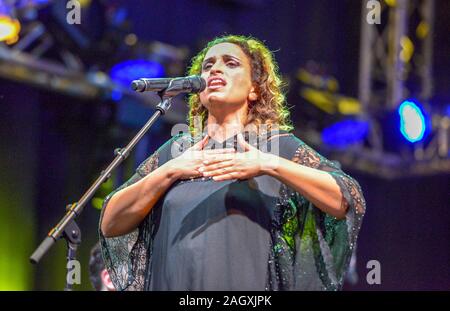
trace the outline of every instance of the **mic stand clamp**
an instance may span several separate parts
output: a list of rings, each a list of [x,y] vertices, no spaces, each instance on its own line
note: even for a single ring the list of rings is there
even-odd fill
[[[64,230],[62,237],[66,240],[67,246],[67,262],[66,269],[67,267],[66,284],[65,291],[73,291],[73,284],[79,282],[80,273],[81,273],[79,264],[77,261],[76,256],[78,247],[81,243],[81,233],[80,229],[75,220],[71,220],[67,225]],[[67,205],[67,210],[71,210],[70,209],[76,203]],[[71,277],[74,276],[75,280]]]

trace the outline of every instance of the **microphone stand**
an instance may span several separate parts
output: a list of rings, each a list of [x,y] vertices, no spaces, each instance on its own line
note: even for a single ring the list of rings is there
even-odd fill
[[[175,86],[167,88],[157,93],[161,98],[161,102],[157,105],[156,110],[152,116],[143,127],[129,143],[125,148],[118,148],[114,150],[115,158],[93,183],[90,188],[86,191],[78,202],[68,205],[66,214],[62,218],[55,227],[52,228],[45,238],[31,256],[30,259],[31,263],[38,264],[41,259],[57,241],[61,237],[65,239],[68,247],[67,260],[67,269],[66,284],[65,291],[71,291],[73,283],[70,279],[71,271],[70,267],[73,261],[76,260],[76,252],[78,247],[81,242],[81,233],[74,219],[81,214],[85,206],[96,192],[103,182],[110,178],[112,171],[118,167],[128,156],[130,152],[146,133],[157,119],[160,116],[165,114],[171,106],[171,102],[173,97],[185,91]]]

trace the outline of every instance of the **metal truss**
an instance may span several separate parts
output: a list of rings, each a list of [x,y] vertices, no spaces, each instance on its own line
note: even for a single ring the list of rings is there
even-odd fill
[[[384,150],[382,123],[375,117],[384,113],[395,110],[402,100],[414,95],[426,108],[431,108],[429,101],[433,94],[433,76],[432,72],[433,44],[434,0],[415,0],[377,1],[380,5],[380,24],[369,24],[367,17],[370,7],[369,0],[363,0],[362,7],[360,46],[359,85],[358,95],[362,110],[361,117],[369,122],[372,127],[367,141],[344,152],[338,152],[331,150],[327,150],[332,156],[346,166],[386,178],[393,178],[409,175],[424,175],[450,172],[449,145],[450,120],[448,116],[433,114],[432,119],[432,127],[431,140],[426,146],[422,143],[417,143],[412,151],[404,149],[397,153]]]
[[[159,103],[160,99],[155,93],[136,93],[113,82],[107,73],[86,68],[82,58],[69,48],[60,43],[42,21],[35,19],[23,22],[21,33],[21,37],[17,43],[9,45],[0,41],[0,77],[19,82],[34,85],[49,90],[87,99],[105,99],[114,91],[121,91],[123,100],[133,101],[146,107],[153,108]],[[185,122],[186,105],[182,99],[178,97],[173,100],[173,110],[163,118],[170,123]],[[157,42],[149,45],[153,49],[160,48]],[[54,51],[50,59],[47,55],[49,50]],[[25,12],[16,12],[17,16]]]

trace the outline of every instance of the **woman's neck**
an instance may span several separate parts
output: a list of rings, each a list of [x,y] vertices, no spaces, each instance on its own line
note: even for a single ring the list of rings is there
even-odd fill
[[[207,125],[207,131],[209,136],[220,142],[224,141],[233,136],[237,134],[242,132],[246,123],[247,119],[247,108],[241,109],[233,113],[212,113],[211,110],[208,114]]]

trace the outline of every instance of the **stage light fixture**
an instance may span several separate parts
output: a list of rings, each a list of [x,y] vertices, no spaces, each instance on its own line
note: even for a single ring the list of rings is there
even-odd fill
[[[420,142],[424,137],[427,131],[427,126],[429,121],[420,105],[410,100],[404,100],[399,106],[397,110],[400,117],[400,123],[399,125],[401,133],[406,140],[412,143]]]
[[[0,15],[0,42],[5,42],[8,44],[12,44],[18,41],[19,37],[19,33],[21,28],[20,23],[18,20],[6,15]]]
[[[369,131],[369,124],[367,121],[355,119],[344,119],[333,124],[323,129],[321,134],[323,142],[330,147],[337,149],[343,149],[351,146],[358,143],[362,143],[367,136]]]
[[[154,61],[142,60],[128,60],[115,65],[111,70],[110,75],[111,79],[118,84],[129,89],[131,81],[144,77],[149,78],[164,77],[164,67],[159,63]]]

